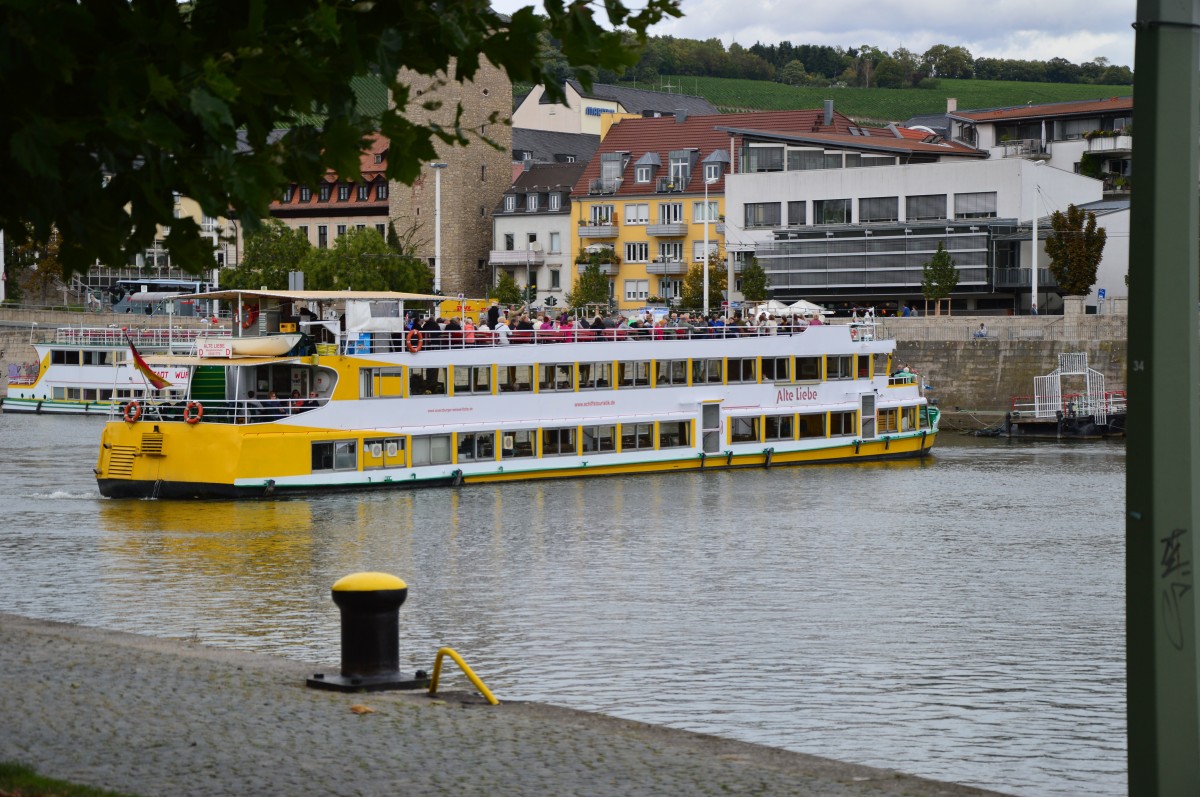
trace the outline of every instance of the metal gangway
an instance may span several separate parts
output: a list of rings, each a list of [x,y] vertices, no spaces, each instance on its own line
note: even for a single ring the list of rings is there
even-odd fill
[[[1098,425],[1106,424],[1110,398],[1106,392],[1104,375],[1088,366],[1088,356],[1086,352],[1060,353],[1058,357],[1058,367],[1048,375],[1034,377],[1034,410],[1036,418],[1055,418],[1060,411],[1073,409],[1076,414],[1094,416],[1094,422]],[[1072,395],[1073,407],[1063,407],[1062,380],[1063,376],[1084,376],[1086,380],[1085,393]]]

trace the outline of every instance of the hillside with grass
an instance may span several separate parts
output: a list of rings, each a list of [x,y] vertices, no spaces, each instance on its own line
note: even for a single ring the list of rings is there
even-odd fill
[[[738,79],[675,76],[663,78],[655,84],[621,82],[617,85],[656,90],[665,90],[704,97],[724,112],[763,110],[779,110],[821,107],[825,99],[832,99],[836,110],[864,124],[881,124],[904,121],[914,116],[945,113],[948,98],[956,98],[960,110],[1093,99],[1132,95],[1134,87],[1060,83],[995,81],[969,79],[940,79],[935,89],[908,88],[866,89],[843,87],[795,87],[776,82]]]

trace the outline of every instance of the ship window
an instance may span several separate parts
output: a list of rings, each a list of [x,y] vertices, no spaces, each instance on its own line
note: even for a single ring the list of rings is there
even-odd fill
[[[826,377],[827,380],[843,380],[852,378],[852,373],[853,355],[831,356],[827,356]]]
[[[51,364],[58,364],[79,365],[81,361],[80,351],[76,350],[52,350],[51,355]]]
[[[411,444],[412,466],[438,465],[451,463],[451,438],[449,434],[439,435],[417,436],[412,437]]]
[[[57,400],[61,400],[65,399],[65,388],[61,387],[53,387],[52,390],[52,399]]]
[[[594,363],[579,363],[579,390],[605,389],[612,386],[612,362],[596,362]]]
[[[568,428],[548,429],[542,429],[542,456],[576,455],[576,430],[573,426]]]
[[[357,440],[345,440],[343,441],[324,441],[311,443],[311,471],[338,470],[357,470]]]
[[[573,391],[573,363],[539,364],[539,391],[543,392],[558,391]]]
[[[501,438],[502,458],[507,459],[536,457],[536,430],[507,430],[501,432]]]
[[[402,396],[403,374],[403,368],[377,368],[361,369],[362,387],[362,398],[373,398],[398,397]]]
[[[84,388],[82,394],[83,400],[88,401],[95,401],[97,398],[97,393],[96,389],[90,389]]]
[[[445,395],[447,391],[447,371],[446,367],[436,368],[418,368],[412,367],[410,371],[409,380],[409,393],[410,397],[430,395]]]
[[[653,423],[620,424],[622,450],[627,451],[654,448],[653,427]]]
[[[852,436],[857,434],[857,412],[853,411],[835,412],[830,414],[830,418],[831,436]]]
[[[495,460],[495,432],[480,432],[478,433],[458,433],[458,461]]]
[[[685,447],[690,446],[690,435],[691,421],[676,421],[674,422],[659,422],[659,448]]]
[[[759,424],[759,417],[730,418],[731,428],[731,442],[735,443],[758,442],[759,438],[758,430]]]
[[[454,391],[456,395],[469,394],[491,394],[491,365],[484,366],[454,366]]]
[[[650,382],[650,361],[636,361],[634,362],[618,362],[618,383],[619,387],[649,386]]]
[[[363,470],[386,468],[401,468],[406,466],[405,455],[405,439],[401,437],[391,437],[389,438],[377,438],[364,440],[363,447]]]
[[[687,386],[687,360],[682,360],[656,361],[656,384],[661,385],[676,385]]]
[[[109,352],[105,351],[83,351],[83,365],[106,365],[109,361]]]
[[[532,390],[532,365],[520,365],[518,366],[498,366],[498,387],[501,392],[523,392]]]
[[[769,415],[764,417],[764,441],[789,440],[795,439],[794,428],[794,415]]]
[[[114,392],[110,389],[103,389],[99,391],[99,401],[111,401]]]
[[[877,433],[894,433],[899,431],[899,411],[896,407],[895,408],[880,409],[877,414]]]
[[[806,357],[797,356],[795,360],[796,381],[819,381],[821,378],[821,360],[820,356]]]
[[[856,356],[857,374],[858,378],[862,379],[866,379],[870,377],[870,355]]]
[[[611,425],[586,427],[582,430],[582,453],[616,452],[616,442],[615,426]]]
[[[799,415],[799,421],[798,432],[800,438],[817,438],[826,436],[825,425],[825,413],[820,413],[811,415]]]
[[[790,358],[786,357],[774,358],[763,357],[762,362],[762,375],[763,381],[783,382],[790,381]]]
[[[723,381],[722,376],[722,359],[697,359],[692,361],[693,378],[692,380],[693,384],[714,383],[720,383]]]
[[[757,382],[756,373],[756,358],[730,358],[728,361],[728,381],[731,383],[744,382]]]

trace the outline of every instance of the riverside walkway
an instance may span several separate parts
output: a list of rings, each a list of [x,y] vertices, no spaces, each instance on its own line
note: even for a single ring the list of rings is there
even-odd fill
[[[550,795],[802,795],[809,797],[984,797],[995,793],[817,757],[535,703],[504,703],[493,707],[473,693],[443,693],[435,700],[422,693],[395,692],[348,694],[305,688],[305,678],[322,668],[303,663],[173,641],[34,620],[0,613],[0,669],[5,675],[0,701],[0,760],[28,764],[47,776],[149,797],[160,795]]]

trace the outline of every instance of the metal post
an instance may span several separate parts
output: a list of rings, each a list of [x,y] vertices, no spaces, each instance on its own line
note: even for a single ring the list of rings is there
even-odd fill
[[[434,294],[441,290],[441,171],[447,167],[447,163],[436,162],[429,165],[435,170],[435,250],[434,259],[435,263],[433,287]]]
[[[1032,222],[1031,261],[1031,315],[1037,315],[1038,273],[1038,201],[1039,187],[1036,177],[1033,181]],[[1046,161],[1038,160],[1033,163],[1033,167],[1039,167],[1044,165]]]
[[[1130,250],[1139,254],[1130,269],[1130,293],[1128,383],[1129,388],[1126,543],[1127,735],[1130,797],[1171,797],[1200,794],[1200,722],[1196,644],[1198,633],[1194,576],[1195,534],[1200,522],[1200,370],[1198,244],[1200,206],[1195,185],[1200,166],[1197,142],[1200,131],[1200,43],[1200,2],[1179,0],[1138,0],[1135,67],[1138,78],[1138,133],[1135,149],[1139,181],[1137,197],[1132,204]]]
[[[709,225],[709,186],[720,178],[706,178],[704,182],[704,223],[703,228],[704,232],[703,251],[703,315],[707,318],[709,311],[709,237],[708,233]],[[727,285],[727,296],[731,287]]]
[[[4,232],[0,228],[0,302],[6,301],[6,286],[7,276],[5,268],[5,257]]]

